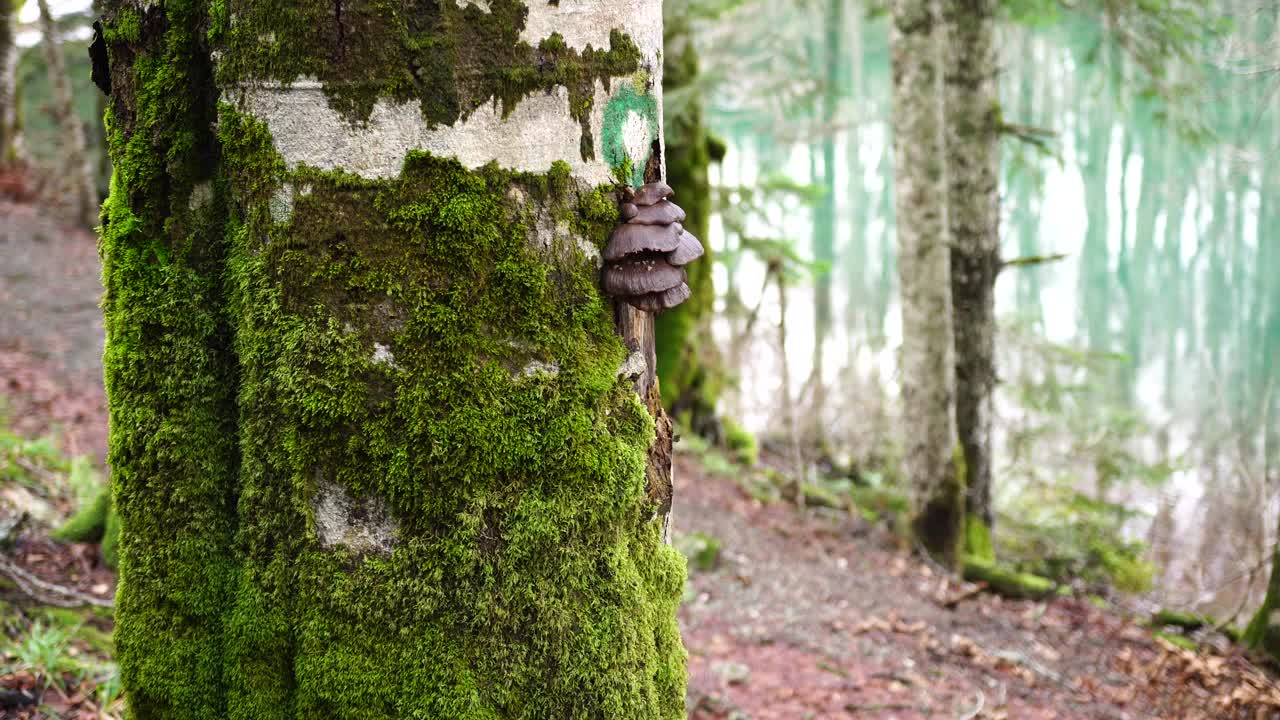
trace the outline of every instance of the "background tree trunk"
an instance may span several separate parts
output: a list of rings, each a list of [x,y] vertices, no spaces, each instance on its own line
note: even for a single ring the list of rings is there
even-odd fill
[[[94,159],[88,151],[85,130],[74,110],[70,86],[62,54],[61,46],[47,0],[37,0],[48,74],[54,95],[54,113],[59,124],[62,128],[66,143],[66,157],[63,166],[72,195],[77,220],[90,227],[97,226],[99,214],[99,200],[94,180]]]
[[[937,0],[895,0],[892,5],[891,50],[892,59],[895,184],[899,279],[902,308],[901,390],[903,402],[904,469],[912,488],[912,530],[927,551],[950,567],[957,567],[964,511],[964,488],[954,466],[954,355],[944,159],[941,21]]]
[[[113,482],[122,527],[115,645],[133,718],[683,718],[686,668],[674,615],[684,583],[683,559],[662,541],[669,491],[670,433],[652,389],[652,322],[627,308],[616,309],[627,339],[618,338],[612,303],[597,290],[600,250],[617,218],[614,178],[636,185],[661,174],[661,8],[658,0],[623,6],[596,0],[557,5],[499,0],[419,6],[392,15],[385,5],[179,1],[149,6],[114,0],[104,13],[113,87],[107,125],[115,178],[104,216],[103,247]]]
[[[708,135],[704,122],[702,101],[695,90],[682,103],[680,112],[665,114],[668,182],[675,192],[674,201],[687,212],[684,228],[703,241],[706,254],[686,267],[691,296],[685,303],[656,317],[657,363],[663,401],[674,417],[686,413],[693,432],[714,439],[720,434],[716,410],[723,370],[710,333],[710,322],[716,296],[712,282],[713,259],[708,240],[712,197],[708,171],[710,163],[719,160],[712,152],[717,146]],[[664,91],[687,92],[697,81],[699,62],[687,9],[682,5],[667,12],[664,33]]]
[[[991,529],[994,519],[992,500],[991,436],[995,374],[995,337],[994,288],[999,266],[999,110],[996,79],[995,6],[991,0],[942,0],[945,42],[945,86],[947,214],[951,247],[951,288],[954,313],[956,394],[955,398],[956,428],[963,453],[967,519],[978,524],[966,536],[968,551],[989,554]]]
[[[0,167],[11,164],[18,160],[19,149],[17,141],[18,125],[16,81],[17,77],[18,47],[16,41],[16,31],[19,8],[17,0],[0,0]]]

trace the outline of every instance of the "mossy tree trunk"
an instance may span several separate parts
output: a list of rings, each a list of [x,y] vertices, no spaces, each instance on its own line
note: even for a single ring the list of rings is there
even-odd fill
[[[663,539],[669,496],[670,431],[654,392],[650,316],[613,305],[596,287],[601,248],[617,217],[614,178],[636,185],[661,174],[661,14],[659,0],[621,6],[599,0],[554,4],[499,0],[413,4],[179,0],[148,5],[112,0],[103,17],[114,91],[106,118],[114,175],[103,223],[107,382],[111,411],[110,461],[121,532],[115,645],[133,718],[671,718],[684,716],[684,655],[674,615],[683,588],[683,560]]]
[[[1242,637],[1242,642],[1248,647],[1265,653],[1280,662],[1280,541],[1272,548],[1272,566],[1266,593],[1262,604],[1255,612]]]
[[[66,156],[62,170],[66,173],[77,221],[89,227],[97,225],[99,213],[99,200],[94,179],[94,160],[89,154],[84,127],[74,110],[70,83],[63,59],[60,42],[47,0],[37,0],[44,52],[49,79],[53,94],[53,113],[63,132],[64,149]]]
[[[16,81],[17,75],[18,47],[16,41],[16,31],[19,8],[17,0],[0,0],[0,168],[10,164],[18,160],[18,146],[17,141],[18,125]]]
[[[943,80],[941,22],[938,0],[893,0],[891,32],[894,173],[896,222],[903,342],[900,355],[904,469],[912,490],[912,531],[925,550],[950,567],[958,569],[964,514],[964,487],[955,467],[954,358],[949,246],[947,224],[943,112]]]
[[[947,204],[955,343],[956,427],[964,459],[967,515],[990,531],[994,521],[992,498],[991,437],[995,378],[995,334],[994,289],[999,266],[999,111],[996,79],[995,6],[994,0],[942,0],[945,54],[945,96]],[[967,539],[982,533],[982,529],[972,528]]]
[[[663,401],[673,416],[687,415],[692,431],[715,440],[720,434],[717,405],[723,374],[719,353],[709,334],[715,294],[712,278],[713,260],[708,241],[712,197],[708,172],[717,145],[707,133],[701,99],[689,90],[699,74],[699,62],[688,9],[682,4],[667,0],[665,13],[663,90],[688,93],[677,111],[664,114],[668,182],[675,192],[674,200],[688,213],[683,226],[703,242],[706,254],[686,267],[691,296],[685,303],[659,316],[656,321],[657,364]]]

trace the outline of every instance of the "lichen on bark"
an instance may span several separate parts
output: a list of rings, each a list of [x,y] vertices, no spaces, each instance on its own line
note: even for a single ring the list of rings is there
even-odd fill
[[[287,80],[323,53],[299,46],[292,14],[257,25],[296,56],[247,47],[255,4],[209,7],[199,0],[175,0],[162,6],[111,5],[104,20],[115,91],[108,115],[116,171],[102,239],[108,334],[107,370],[116,501],[123,523],[117,645],[130,710],[134,718],[672,718],[684,715],[685,660],[674,615],[684,583],[684,560],[662,541],[657,499],[646,494],[646,458],[654,436],[654,420],[619,369],[627,353],[614,330],[612,308],[596,287],[596,259],[618,212],[610,188],[586,183],[561,162],[540,172],[464,167],[457,160],[408,149],[395,177],[372,177],[285,161],[266,124],[234,104],[239,68],[269,73],[254,80]],[[436,25],[449,39],[502,42],[474,32],[515,4],[495,1],[477,26]],[[349,97],[352,104],[398,92],[399,64],[365,74],[376,93]],[[440,119],[469,92],[460,80],[450,96],[415,95]],[[371,3],[347,10],[369,33],[393,8]],[[416,16],[454,18],[452,2]],[[212,49],[222,52],[215,84]]]

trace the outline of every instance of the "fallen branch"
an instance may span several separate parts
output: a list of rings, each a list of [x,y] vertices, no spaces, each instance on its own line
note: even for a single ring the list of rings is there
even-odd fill
[[[43,580],[4,557],[0,557],[0,572],[10,578],[25,594],[40,602],[59,607],[70,608],[85,605],[107,608],[113,608],[113,601],[105,600],[81,592],[72,588],[62,586]]]
[[[1048,255],[1028,256],[1002,261],[999,266],[998,272],[1010,267],[1028,267],[1060,261],[1070,256],[1064,252],[1058,254]]]

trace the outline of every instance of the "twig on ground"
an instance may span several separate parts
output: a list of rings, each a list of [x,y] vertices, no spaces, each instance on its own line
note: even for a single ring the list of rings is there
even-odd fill
[[[985,706],[985,696],[981,689],[977,690],[976,706],[971,710],[962,714],[959,718],[959,720],[973,720],[981,714]]]
[[[108,608],[113,607],[113,602],[88,595],[73,588],[64,587],[41,579],[5,557],[0,557],[0,572],[9,577],[27,595],[41,602],[51,605],[68,608],[86,605]]]

